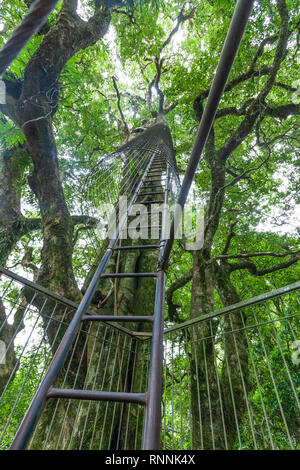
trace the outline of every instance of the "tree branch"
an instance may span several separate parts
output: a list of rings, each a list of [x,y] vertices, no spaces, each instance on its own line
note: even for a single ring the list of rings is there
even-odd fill
[[[289,103],[275,107],[268,106],[265,102],[264,115],[267,116],[276,117],[280,119],[286,119],[292,115],[300,115],[300,105],[293,103]],[[245,115],[250,104],[254,102],[254,99],[250,99],[245,102],[241,108],[234,107],[230,107],[222,108],[217,111],[216,118],[217,119],[221,118],[227,115],[232,115],[241,116]]]
[[[94,218],[87,216],[71,216],[72,219],[74,223],[74,225],[85,224],[80,226],[79,226],[76,231],[73,238],[73,245],[74,247],[78,239],[80,232],[84,231],[95,226],[97,224],[98,220]]]
[[[245,171],[239,175],[235,175],[233,179],[227,184],[224,187],[224,189],[228,187],[233,186],[237,183],[242,179],[246,179],[248,180],[250,179],[249,174],[260,169],[269,159],[270,155],[270,151],[268,155],[259,165],[258,165]],[[228,168],[225,170],[228,171]]]
[[[266,107],[267,107],[264,103],[266,98],[275,82],[276,76],[281,64],[285,57],[289,32],[288,26],[289,22],[288,12],[285,0],[277,0],[277,5],[281,21],[279,36],[274,58],[265,86],[262,89],[247,110],[244,119],[233,134],[218,151],[219,158],[224,162],[229,156],[245,139],[250,133],[252,131],[258,116],[263,115]]]
[[[128,135],[129,133],[128,125],[127,125],[121,106],[121,98],[119,90],[117,86],[117,80],[113,75],[112,77],[113,85],[117,95],[117,104],[120,115],[123,123],[126,134]]]
[[[98,219],[93,217],[82,215],[71,215],[71,219],[74,225],[74,226],[80,224],[90,225],[91,227],[96,225],[98,223]]]
[[[197,7],[193,7],[190,12],[186,14],[184,13],[185,5],[186,4],[184,4],[177,18],[176,17],[177,23],[176,25],[170,33],[168,37],[164,42],[160,50],[160,54],[164,48],[169,44],[172,38],[177,32],[178,31],[181,24],[182,24],[189,19],[193,18],[196,8]]]
[[[231,254],[227,254],[223,251],[222,255],[221,255],[214,257],[215,261],[217,259],[225,259],[242,258],[261,257],[266,256],[279,257],[284,257],[300,253],[300,249],[295,251],[288,251],[284,253],[266,252],[249,253]]]
[[[282,269],[285,269],[292,265],[296,263],[300,260],[300,256],[292,256],[290,259],[285,262],[283,262],[271,268],[261,269],[262,270],[257,269],[257,267],[252,261],[248,260],[238,263],[229,263],[230,268],[230,272],[237,270],[247,269],[251,275],[256,276],[261,276],[275,272]]]
[[[230,246],[231,241],[232,239],[235,235],[234,228],[237,224],[237,222],[236,220],[230,224],[230,228],[226,241],[224,248],[222,252],[222,257],[226,256],[226,252],[227,253]]]
[[[174,315],[176,314],[176,310],[180,306],[173,303],[173,294],[179,289],[185,286],[192,278],[193,274],[193,270],[191,268],[191,270],[185,273],[182,277],[178,279],[170,286],[166,292],[166,297],[168,308],[169,319],[172,321],[174,320]]]
[[[243,82],[255,77],[260,76],[264,76],[270,72],[271,68],[265,65],[264,65],[259,69],[255,70],[255,66],[259,57],[261,57],[264,51],[265,46],[268,44],[273,44],[278,38],[277,34],[263,39],[253,59],[248,71],[241,74],[237,77],[231,80],[225,87],[224,92],[229,92],[238,85]],[[197,96],[196,100],[200,100],[203,101],[206,97],[207,99],[210,89],[206,89],[208,90],[203,91]]]
[[[165,59],[161,57],[162,52],[170,43],[172,38],[176,33],[179,29],[180,25],[189,19],[193,17],[196,9],[196,7],[192,8],[189,13],[185,14],[184,12],[186,4],[184,4],[179,14],[176,19],[176,25],[171,31],[166,39],[163,43],[157,55],[152,59],[144,59],[148,61],[147,66],[152,62],[154,63],[156,69],[156,73],[154,77],[151,81],[148,88],[147,100],[148,108],[152,113],[153,115],[157,115],[157,113],[151,111],[152,98],[152,87],[155,87],[157,93],[159,97],[159,109],[158,114],[162,114],[166,114],[175,108],[176,104],[171,104],[168,108],[164,109],[164,104],[165,98],[163,93],[159,85],[161,77],[162,71],[166,71],[162,69]]]

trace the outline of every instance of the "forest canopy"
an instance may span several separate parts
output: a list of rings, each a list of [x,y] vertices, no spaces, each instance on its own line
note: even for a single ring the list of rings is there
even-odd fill
[[[70,300],[79,303],[95,270],[97,258],[90,234],[99,221],[81,208],[83,181],[101,159],[158,122],[165,122],[171,132],[180,181],[185,171],[236,2],[228,0],[154,0],[150,1],[100,0],[65,0],[60,2],[45,24],[31,40],[2,77],[6,87],[6,104],[0,104],[0,264],[5,267]],[[300,26],[297,0],[256,0],[195,177],[188,201],[205,209],[203,246],[195,251],[187,251],[182,240],[175,241],[168,268],[165,319],[168,326],[192,319],[229,305],[296,282],[299,278],[300,249],[299,190],[299,49]],[[142,314],[152,314],[153,304],[147,296],[155,287],[149,283],[132,283],[122,280],[115,284],[101,283],[90,308],[105,309],[105,314]],[[4,44],[31,6],[32,0],[0,0],[0,46]],[[125,273],[155,268],[155,258],[138,253],[134,259],[125,256],[114,259],[110,269],[123,269]]]

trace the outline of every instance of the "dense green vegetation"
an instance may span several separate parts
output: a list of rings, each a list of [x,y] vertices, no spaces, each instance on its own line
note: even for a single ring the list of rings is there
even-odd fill
[[[80,209],[83,180],[102,156],[107,155],[158,120],[166,122],[171,132],[180,176],[184,173],[235,4],[231,0],[151,1],[121,1],[63,0],[50,16],[47,23],[29,43],[4,76],[7,92],[6,105],[0,105],[1,154],[0,159],[0,263],[75,302],[79,301],[94,270],[95,256],[89,232],[98,222]],[[297,15],[298,0],[263,0],[256,2],[196,175],[190,201],[205,208],[204,243],[199,251],[186,251],[184,242],[176,241],[171,257],[168,278],[165,320],[168,326],[198,317],[214,310],[297,281],[299,277],[299,221],[296,216],[299,199],[299,63],[299,19]],[[98,292],[107,295],[103,314],[152,314],[154,286],[153,280],[135,281],[122,280],[119,284],[102,283]],[[250,347],[241,333],[236,339],[241,355],[241,375],[247,377],[252,355],[260,371],[268,413],[278,424],[275,439],[279,447],[289,447],[282,436],[280,412],[257,337],[252,336]],[[204,367],[210,368],[212,398],[220,386],[224,396],[230,395],[227,375],[219,364],[217,379],[213,378],[214,362],[210,341],[206,350],[191,348],[179,368],[191,371],[191,380],[183,379],[183,388],[189,389],[193,400],[197,402],[197,380],[204,378]],[[265,327],[263,333],[279,383],[286,416],[295,436],[298,423],[289,390],[280,371],[284,364],[271,330]],[[234,399],[242,403],[238,411],[244,441],[252,446],[243,393],[239,386],[233,342],[220,345],[220,360],[227,360],[232,371]],[[23,0],[2,1],[0,5],[1,45],[6,41],[32,2]],[[156,269],[155,253],[149,252],[114,257],[109,269],[127,272]],[[1,412],[1,421],[8,414],[10,396],[16,395],[35,349],[31,349],[22,360]],[[283,325],[277,327],[277,335],[287,347],[284,352],[297,387],[297,365],[290,363],[290,344],[293,338]],[[259,393],[251,375],[245,387],[258,420],[261,412]],[[280,317],[295,308],[293,299],[274,309]],[[202,323],[196,333],[199,340],[211,334],[211,323]],[[214,326],[214,346],[218,347],[217,330],[231,328],[226,318]],[[200,446],[199,441],[186,430],[184,448]],[[17,348],[0,378],[7,379],[16,362]],[[209,420],[202,417],[206,448],[212,448],[209,435]],[[234,327],[240,329],[248,321],[246,312],[234,318]],[[12,326],[0,338],[7,341],[15,332]],[[198,428],[199,417],[195,411],[192,418],[192,430]],[[0,303],[1,319],[5,322],[7,305]],[[234,430],[229,445],[238,449],[237,437]],[[21,415],[28,402],[25,393],[19,408]],[[228,421],[233,420],[230,399],[227,404]],[[260,322],[267,321],[268,311],[259,312]],[[99,298],[94,297],[91,307],[99,310]],[[36,365],[31,391],[35,386],[39,371]],[[224,448],[222,438],[217,436],[216,447]],[[42,423],[36,446],[44,435]],[[269,447],[270,442],[262,437],[261,446]],[[220,419],[216,398],[215,409],[216,420]],[[203,400],[204,414],[210,405]],[[188,413],[186,400],[183,413]]]

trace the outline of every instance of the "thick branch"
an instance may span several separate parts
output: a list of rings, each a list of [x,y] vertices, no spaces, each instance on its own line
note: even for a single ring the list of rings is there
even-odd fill
[[[296,250],[298,251],[288,251],[284,253],[266,252],[249,253],[231,254],[226,254],[225,255],[224,250],[222,255],[217,256],[213,259],[226,259],[241,258],[262,257],[266,256],[279,257],[285,257],[290,255],[299,254],[300,250]]]
[[[191,268],[191,270],[187,272],[180,278],[175,281],[168,289],[166,293],[166,297],[168,308],[169,320],[173,321],[176,311],[179,306],[173,303],[173,294],[179,289],[185,286],[192,278],[193,274],[193,270]]]
[[[259,76],[260,77],[267,75],[270,71],[271,68],[267,66],[262,66],[261,69],[254,71],[250,69],[249,71],[242,74],[237,77],[229,82],[226,86],[224,92],[228,92],[230,91],[238,85],[243,82],[248,80],[249,79]],[[197,98],[201,98],[201,100],[203,100],[208,97],[209,91],[209,89],[205,91],[200,93]]]
[[[286,119],[292,115],[300,115],[300,105],[293,103],[287,103],[287,104],[274,107],[269,106],[265,103],[264,114],[265,116],[269,116],[274,117],[281,119]],[[241,108],[233,107],[228,107],[219,109],[216,115],[216,119],[221,118],[227,115],[231,115],[242,116],[246,114],[249,106],[250,102],[254,103],[254,99],[246,101]]]
[[[178,31],[181,24],[182,24],[189,19],[193,18],[195,11],[196,7],[192,8],[190,12],[186,14],[184,12],[185,5],[184,5],[181,10],[177,18],[176,19],[177,23],[173,29],[170,33],[168,37],[164,42],[160,50],[160,54],[164,48],[169,44],[172,38],[177,32]]]
[[[72,214],[71,219],[74,225],[83,224],[91,226],[91,227],[96,225],[98,221],[99,220],[93,217],[84,215],[73,215]]]
[[[153,62],[156,69],[156,73],[154,77],[150,83],[148,89],[147,99],[147,103],[149,111],[151,111],[152,97],[152,87],[154,86],[159,97],[159,109],[158,114],[166,114],[175,108],[176,104],[171,104],[168,108],[164,109],[164,104],[165,98],[163,93],[159,86],[162,72],[162,69],[165,59],[160,57],[163,51],[168,45],[171,41],[172,37],[178,32],[180,25],[189,19],[193,17],[195,12],[195,8],[192,8],[190,12],[186,14],[184,13],[185,3],[176,19],[176,25],[171,31],[167,38],[163,43],[157,55],[154,59],[146,59],[148,63],[146,66]],[[157,113],[152,112],[153,116]]]
[[[228,82],[226,86],[224,91],[225,93],[230,91],[238,85],[248,80],[258,76],[260,77],[264,76],[270,72],[271,68],[265,65],[264,65],[259,69],[255,70],[255,66],[259,57],[263,54],[265,46],[268,44],[273,44],[279,36],[275,35],[266,38],[262,41],[253,59],[248,71],[241,74],[237,77]],[[197,96],[196,100],[201,101],[208,97],[209,89],[203,91]]]
[[[285,0],[278,0],[277,3],[279,13],[281,18],[280,33],[272,66],[265,85],[258,95],[253,101],[247,110],[244,119],[233,134],[218,152],[219,156],[223,161],[227,159],[232,152],[238,147],[251,132],[259,115],[264,113],[265,103],[264,105],[265,99],[271,90],[276,78],[276,76],[281,64],[285,57],[286,53],[287,43],[289,35],[288,24],[288,12]]]
[[[36,218],[30,219],[22,218],[9,225],[7,225],[4,229],[0,230],[0,264],[5,265],[8,257],[18,242],[24,236],[31,232],[36,230],[40,230],[42,227],[41,219]]]
[[[251,261],[249,260],[238,263],[230,263],[230,271],[232,272],[236,270],[238,270],[247,269],[251,275],[256,276],[261,276],[275,272],[282,269],[285,269],[292,265],[296,263],[300,260],[300,256],[292,256],[290,259],[285,262],[283,262],[271,268],[268,268],[259,270],[255,264]]]
[[[237,221],[234,221],[234,222],[230,224],[230,228],[226,241],[224,248],[222,252],[222,256],[224,257],[228,251],[232,239],[235,235],[234,229],[235,225],[236,227]]]

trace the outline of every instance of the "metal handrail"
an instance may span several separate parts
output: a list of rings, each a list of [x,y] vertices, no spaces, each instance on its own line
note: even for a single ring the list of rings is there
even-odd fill
[[[178,197],[175,212],[171,224],[170,231],[170,235],[163,252],[160,257],[159,264],[165,268],[168,262],[177,229],[181,219],[181,214],[187,199],[200,159],[202,152],[210,132],[221,99],[236,55],[253,7],[254,0],[239,0],[236,5],[234,12],[217,67],[214,78],[200,123],[198,131],[182,184]]]
[[[169,333],[189,327],[204,321],[238,311],[247,307],[258,304],[289,293],[296,291],[300,289],[300,282],[296,282],[294,283],[268,292],[225,307],[212,312],[181,323],[172,327],[170,327],[164,330],[164,335]]]

